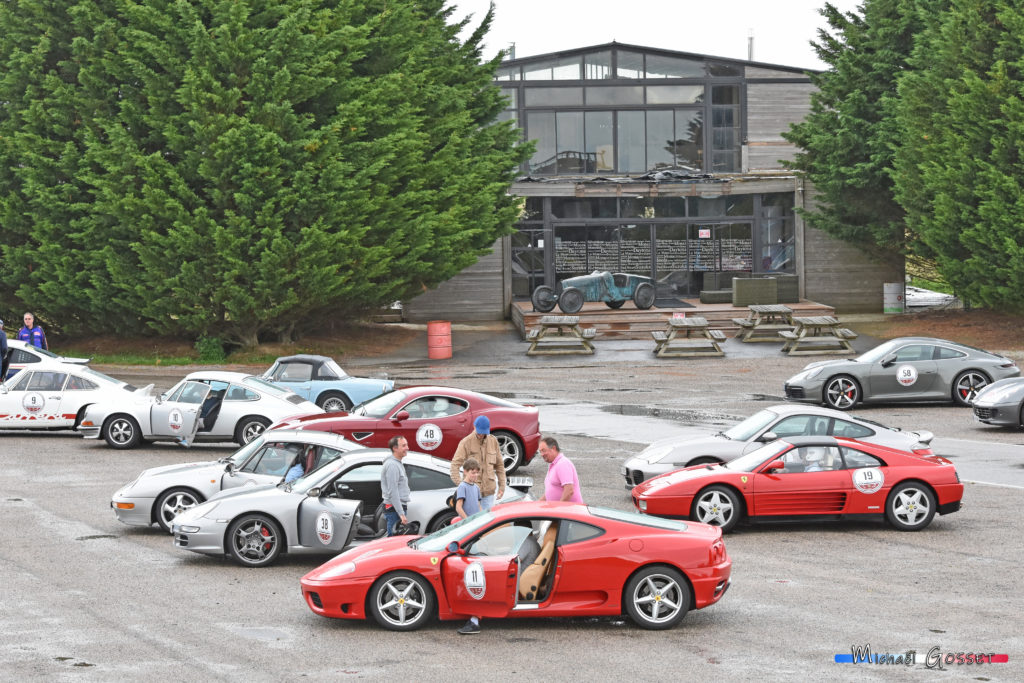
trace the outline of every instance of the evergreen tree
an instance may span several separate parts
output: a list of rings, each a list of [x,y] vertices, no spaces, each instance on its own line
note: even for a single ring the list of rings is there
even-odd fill
[[[896,195],[906,209],[909,229],[934,252],[939,271],[958,293],[975,302],[1024,311],[1020,292],[1024,286],[1024,208],[1022,149],[1024,138],[1024,4],[1018,0],[953,0],[945,13],[932,14],[910,61],[911,70],[901,78],[899,116],[903,139],[896,156]]]
[[[895,118],[896,80],[906,65],[920,21],[916,8],[923,0],[865,0],[860,13],[842,13],[829,3],[821,11],[832,31],[820,30],[818,43],[812,43],[820,59],[831,67],[826,71],[810,75],[818,90],[811,95],[811,113],[782,136],[802,149],[788,166],[803,171],[819,192],[817,209],[803,213],[811,226],[856,245],[879,259],[900,264],[907,250],[903,210],[894,198],[891,175],[893,150],[899,136]]]
[[[285,339],[324,316],[342,317],[415,295],[459,272],[511,229],[517,210],[506,190],[527,151],[510,123],[493,123],[504,104],[492,80],[498,61],[481,62],[480,45],[491,14],[465,43],[442,0],[193,0],[92,0],[72,4],[12,2],[0,10],[0,57],[7,68],[0,89],[0,136],[0,216],[4,222],[5,286],[68,327],[206,334],[248,346],[269,333]]]

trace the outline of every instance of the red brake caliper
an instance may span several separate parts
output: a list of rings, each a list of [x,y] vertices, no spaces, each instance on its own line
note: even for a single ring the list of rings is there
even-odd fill
[[[261,534],[264,538],[268,538],[271,535],[268,529],[264,525],[260,529]],[[264,551],[268,551],[270,548],[270,543],[264,543]]]

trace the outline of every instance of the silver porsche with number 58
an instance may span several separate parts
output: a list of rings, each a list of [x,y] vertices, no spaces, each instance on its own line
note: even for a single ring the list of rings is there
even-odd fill
[[[887,341],[855,358],[811,363],[802,371],[785,382],[785,398],[798,401],[823,402],[834,409],[849,410],[859,403],[950,401],[963,406],[970,406],[978,392],[987,385],[1002,379],[1020,376],[1020,370],[1012,359],[966,345],[941,339],[922,337],[905,337]]]

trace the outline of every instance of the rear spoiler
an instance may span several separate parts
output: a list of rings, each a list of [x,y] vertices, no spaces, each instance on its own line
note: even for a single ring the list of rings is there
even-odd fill
[[[533,478],[524,476],[513,476],[506,479],[507,486],[525,493],[529,492],[533,484]]]
[[[913,431],[912,433],[916,434],[919,441],[924,444],[930,444],[934,437],[934,435],[932,432],[925,430]]]

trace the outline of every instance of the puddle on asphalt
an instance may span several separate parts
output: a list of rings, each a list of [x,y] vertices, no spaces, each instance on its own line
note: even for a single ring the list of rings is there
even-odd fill
[[[735,421],[735,417],[704,411],[650,407],[646,406],[618,404],[600,406],[601,411],[617,415],[651,417],[683,422],[689,424],[700,424],[712,426],[732,425]]]

